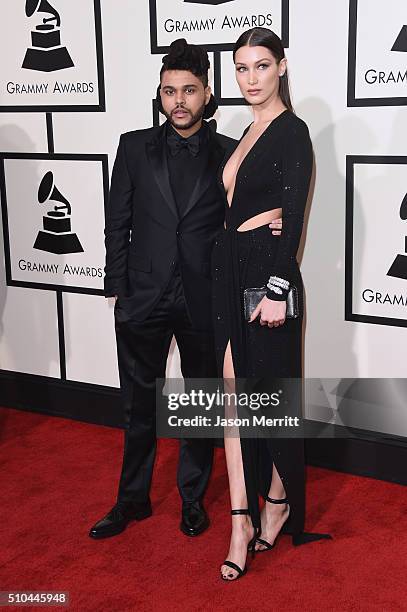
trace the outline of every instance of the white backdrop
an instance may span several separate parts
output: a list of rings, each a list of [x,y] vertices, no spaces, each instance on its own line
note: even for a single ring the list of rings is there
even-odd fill
[[[407,225],[399,216],[400,199],[407,191],[407,169],[402,159],[398,166],[354,166],[354,183],[346,190],[347,156],[406,156],[407,100],[407,28],[406,0],[389,0],[385,5],[377,0],[291,0],[287,3],[234,0],[215,6],[187,3],[177,0],[156,1],[159,7],[167,6],[167,14],[175,20],[177,10],[192,15],[259,14],[276,13],[276,31],[280,30],[282,5],[289,11],[287,52],[293,99],[297,114],[307,122],[313,140],[316,162],[315,190],[305,235],[302,264],[307,301],[305,349],[305,375],[332,379],[332,388],[343,378],[405,378],[406,317],[400,305],[361,304],[360,290],[366,286],[407,297],[407,279],[386,277],[391,258],[404,253]],[[152,126],[152,101],[157,86],[162,53],[151,54],[149,1],[145,0],[101,0],[101,14],[106,112],[52,112],[55,154],[107,154],[110,174],[120,132]],[[5,266],[0,267],[0,369],[58,378],[60,374],[55,291],[6,285]],[[98,295],[63,293],[67,379],[101,385],[118,386],[112,302]],[[18,112],[0,112],[0,151],[11,153],[48,153],[45,112]],[[219,131],[238,138],[251,118],[248,108],[233,104],[222,106],[216,115]],[[221,51],[221,98],[239,98],[230,51]],[[381,431],[405,435],[397,411],[380,422]],[[9,27],[3,27],[3,44],[15,47],[14,12]],[[5,92],[5,81],[10,80],[8,62],[1,78],[0,108],[11,103]],[[171,376],[179,373],[178,354],[174,346],[167,369]],[[382,72],[381,82],[369,85],[364,76],[367,70]],[[64,14],[73,2],[56,0],[50,3]],[[218,32],[206,32],[204,43],[216,44]],[[17,4],[25,20],[24,3],[13,0],[7,11],[14,11]],[[377,429],[364,414],[360,427]],[[168,39],[184,36],[193,43],[196,39],[184,32],[171,34]],[[64,44],[68,44],[70,19],[65,20]],[[345,320],[345,287],[347,283],[348,312]],[[390,50],[400,32],[398,50]],[[75,19],[81,21],[80,0]],[[235,39],[229,32],[222,44]],[[21,229],[24,233],[25,215],[21,215]],[[163,34],[156,44],[168,43]],[[27,72],[19,79],[33,80]],[[349,14],[353,15],[351,32],[349,26]],[[100,233],[100,220],[95,226]]]

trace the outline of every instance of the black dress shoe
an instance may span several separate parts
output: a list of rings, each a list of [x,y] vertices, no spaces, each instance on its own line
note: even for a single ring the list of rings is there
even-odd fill
[[[143,504],[130,502],[118,502],[103,519],[99,520],[91,529],[89,533],[90,538],[99,539],[115,536],[124,531],[129,523],[134,520],[142,520],[152,515],[151,503],[147,502]]]
[[[182,508],[182,519],[180,525],[180,529],[185,535],[192,536],[196,536],[204,532],[209,527],[209,520],[205,510],[201,502],[199,501],[188,503],[184,502]]]

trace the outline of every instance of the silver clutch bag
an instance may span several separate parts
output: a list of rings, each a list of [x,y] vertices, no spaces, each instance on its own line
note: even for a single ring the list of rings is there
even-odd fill
[[[244,302],[244,312],[245,320],[249,320],[256,307],[266,294],[267,290],[266,286],[259,288],[248,288],[244,290],[243,298]],[[296,286],[290,286],[287,297],[286,304],[286,319],[299,318],[298,292]]]

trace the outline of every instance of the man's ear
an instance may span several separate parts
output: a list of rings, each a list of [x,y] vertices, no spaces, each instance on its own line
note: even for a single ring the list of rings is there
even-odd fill
[[[205,89],[205,104],[206,106],[209,102],[211,97],[212,91],[210,86],[208,85]]]
[[[164,113],[161,98],[161,84],[159,84],[157,88],[156,97],[156,104],[159,111],[159,112]]]
[[[210,87],[209,89],[209,100],[206,104],[203,117],[204,119],[208,119],[212,117],[215,113],[218,107],[216,100],[211,92]]]

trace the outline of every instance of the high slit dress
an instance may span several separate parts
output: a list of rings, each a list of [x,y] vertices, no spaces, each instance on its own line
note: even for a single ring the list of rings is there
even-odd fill
[[[216,237],[212,257],[213,297],[213,314],[218,375],[222,379],[225,350],[230,339],[235,379],[271,377],[302,378],[302,340],[303,284],[296,256],[302,231],[304,212],[308,194],[313,164],[312,146],[306,124],[288,109],[272,121],[247,153],[237,172],[232,202],[229,207],[222,179],[227,158],[219,169],[219,184],[225,199],[225,226]],[[304,439],[284,438],[241,438],[240,439],[249,512],[258,536],[261,532],[259,495],[266,496],[270,488],[273,462],[282,480],[290,508],[290,515],[282,531],[292,534],[294,543],[299,544],[328,535],[304,533],[305,507]],[[287,319],[282,326],[271,328],[259,324],[258,320],[251,323],[245,322],[243,308],[243,292],[246,287],[264,287],[272,274],[297,286],[300,316],[295,319]],[[282,208],[283,226],[281,236],[274,236],[267,224],[249,231],[236,231],[243,222],[256,215],[277,208]]]

